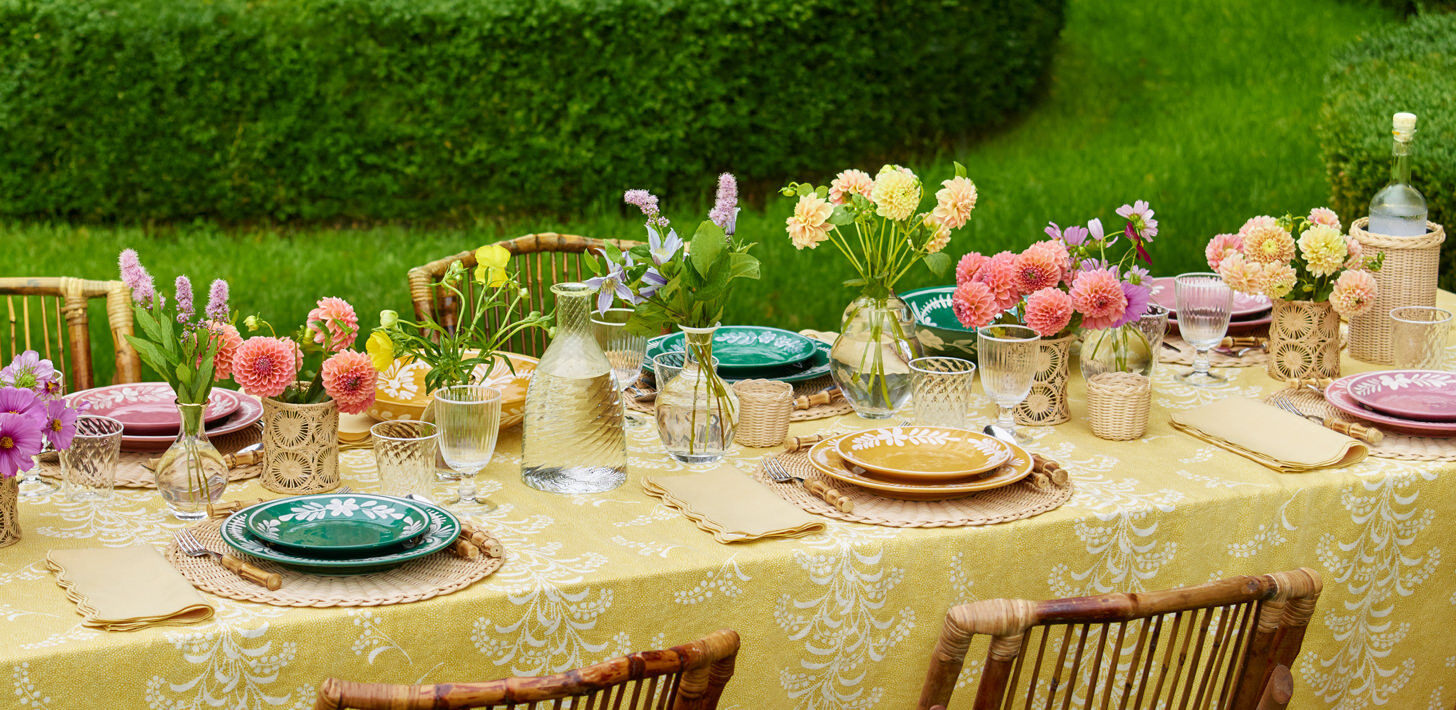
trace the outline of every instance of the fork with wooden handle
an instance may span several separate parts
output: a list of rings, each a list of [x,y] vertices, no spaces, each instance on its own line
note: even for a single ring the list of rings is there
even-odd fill
[[[853,513],[854,507],[853,501],[848,498],[838,491],[819,480],[807,480],[793,474],[780,462],[772,458],[763,460],[764,469],[770,479],[780,483],[796,482],[812,494],[820,498],[843,513]]]
[[[235,557],[207,549],[189,530],[184,529],[175,533],[174,538],[180,550],[189,557],[210,557],[223,567],[249,581],[264,587],[271,591],[280,589],[282,585],[281,575],[265,571]]]
[[[1307,414],[1300,410],[1294,403],[1283,397],[1277,396],[1269,400],[1277,407],[1292,414],[1314,421],[1331,430],[1372,445],[1380,444],[1383,440],[1383,432],[1373,427],[1357,423],[1341,421],[1332,417],[1323,417],[1313,414]]]

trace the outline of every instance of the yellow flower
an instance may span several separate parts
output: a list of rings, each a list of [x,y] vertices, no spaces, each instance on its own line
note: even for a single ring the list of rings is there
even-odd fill
[[[475,280],[493,288],[502,286],[510,280],[507,269],[511,254],[506,248],[494,244],[481,247],[475,251],[477,264],[475,275]]]
[[[1346,240],[1338,230],[1330,226],[1317,224],[1308,228],[1298,241],[1300,253],[1308,263],[1309,272],[1317,276],[1328,276],[1341,269],[1349,255]]]
[[[812,193],[801,196],[795,207],[794,215],[786,219],[787,230],[796,249],[813,248],[828,238],[828,232],[831,227],[826,224],[834,209],[832,204]]]
[[[925,248],[928,254],[940,252],[949,244],[951,228],[946,225],[937,215],[933,214],[925,218],[925,225],[927,229],[931,230],[931,234],[927,241]]]
[[[876,176],[871,193],[871,200],[876,204],[876,215],[897,221],[904,220],[912,215],[918,206],[921,198],[921,182],[910,170],[894,165],[884,165]]]
[[[1265,264],[1263,268],[1264,274],[1264,294],[1271,299],[1282,299],[1292,291],[1297,282],[1297,274],[1293,267],[1288,264]]]
[[[390,337],[383,332],[375,331],[369,337],[366,342],[366,350],[376,370],[382,372],[388,369],[394,362],[394,344]]]

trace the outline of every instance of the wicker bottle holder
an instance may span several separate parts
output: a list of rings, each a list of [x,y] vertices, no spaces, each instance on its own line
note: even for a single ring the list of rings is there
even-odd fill
[[[18,502],[19,477],[6,477],[0,476],[0,548],[8,547],[19,542],[22,536],[19,517]]]
[[[1428,234],[1420,237],[1394,237],[1365,231],[1369,218],[1361,218],[1351,225],[1350,236],[1360,242],[1366,255],[1372,256],[1382,251],[1385,255],[1381,270],[1375,273],[1378,290],[1374,305],[1365,313],[1349,320],[1349,348],[1351,356],[1362,361],[1388,365],[1393,363],[1390,311],[1394,308],[1408,306],[1434,306],[1437,294],[1441,247],[1445,237],[1443,226],[1432,222],[1427,223]]]
[[[734,442],[744,446],[757,447],[776,446],[784,441],[787,435],[790,416],[793,410],[793,387],[790,383],[768,380],[745,380],[734,384],[733,389],[739,400],[739,420]]]
[[[1105,372],[1093,376],[1087,383],[1088,421],[1091,429],[1096,436],[1107,440],[1122,441],[1137,439],[1144,435],[1150,412],[1151,390],[1149,377],[1139,374],[1123,372]]]
[[[1069,421],[1070,413],[1068,405],[1067,388],[1069,377],[1070,349],[1074,336],[1069,334],[1059,338],[1040,340],[1038,349],[1036,369],[1031,390],[1026,399],[1014,409],[1016,423],[1033,426],[1051,426]]]
[[[275,492],[295,495],[325,492],[336,488],[340,482],[338,463],[338,407],[332,399],[324,403],[299,405],[281,402],[273,398],[264,398],[263,461],[260,483],[267,489]]]
[[[1338,378],[1340,371],[1340,353],[1339,316],[1328,301],[1290,301],[1274,299],[1269,332],[1267,371],[1270,377],[1278,381],[1309,378]]]

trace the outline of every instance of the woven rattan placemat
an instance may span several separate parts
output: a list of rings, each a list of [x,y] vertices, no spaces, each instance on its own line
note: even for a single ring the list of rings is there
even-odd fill
[[[803,410],[793,410],[790,415],[790,421],[808,421],[828,418],[853,412],[852,406],[842,398],[836,398],[827,404],[816,406]],[[793,384],[795,397],[817,393],[834,385],[832,378],[828,375]],[[630,390],[624,395],[627,408],[634,411],[651,415],[655,413],[654,401],[650,399],[644,401],[630,397]]]
[[[1163,342],[1177,349],[1160,348],[1159,361],[1168,364],[1192,365],[1196,349],[1176,335],[1167,335]],[[1262,350],[1252,350],[1241,358],[1210,351],[1210,364],[1214,367],[1262,367],[1268,363],[1268,355]]]
[[[156,488],[154,474],[143,465],[150,459],[160,457],[165,451],[141,452],[122,451],[119,457],[115,486],[123,488]],[[247,446],[257,443],[261,440],[261,423],[230,434],[209,438],[210,442],[224,455],[235,452]],[[40,475],[59,480],[62,476],[58,455],[53,452],[41,457],[38,469]],[[239,481],[257,477],[261,471],[261,463],[231,468],[229,472],[229,481]]]
[[[357,607],[399,604],[424,600],[458,591],[495,572],[504,560],[485,555],[469,560],[441,551],[384,572],[350,576],[322,576],[293,571],[276,564],[244,555],[248,561],[269,572],[278,572],[283,578],[282,588],[270,591],[227,570],[210,557],[195,558],[183,555],[173,541],[164,552],[166,559],[198,589],[230,599],[293,607]],[[203,521],[189,529],[210,550],[229,551],[218,531],[224,519]]]
[[[1342,421],[1368,424],[1380,429],[1384,437],[1380,444],[1368,445],[1370,455],[1380,458],[1421,461],[1456,461],[1456,437],[1425,437],[1402,433],[1354,418],[1328,404],[1321,394],[1308,387],[1283,389],[1265,398],[1268,403],[1282,395],[1297,406],[1302,413],[1335,418]]]
[[[1062,486],[1053,485],[1046,477],[1034,474],[1014,484],[949,500],[931,501],[904,500],[879,496],[865,489],[840,482],[817,472],[804,453],[785,454],[776,457],[790,472],[807,480],[818,479],[840,491],[854,503],[854,513],[843,513],[795,482],[775,483],[760,469],[754,476],[784,499],[813,514],[849,521],[892,527],[953,527],[987,525],[1027,518],[1055,509],[1071,498],[1074,489],[1070,482]]]

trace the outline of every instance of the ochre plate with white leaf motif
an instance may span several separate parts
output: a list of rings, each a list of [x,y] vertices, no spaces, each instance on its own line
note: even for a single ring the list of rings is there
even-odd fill
[[[878,495],[909,500],[941,500],[960,497],[1016,483],[1032,472],[1032,456],[1022,448],[1007,444],[1012,451],[1010,459],[1003,465],[983,475],[967,480],[944,482],[903,483],[884,480],[870,475],[866,471],[843,461],[836,452],[836,445],[849,434],[818,442],[810,449],[809,460],[816,470],[831,478],[852,485],[872,490]]]
[[[1005,463],[1012,455],[1010,445],[996,438],[968,430],[943,427],[900,426],[872,429],[854,433],[839,440],[835,450],[846,463],[863,469],[872,475],[912,482],[962,479],[989,471]]]

